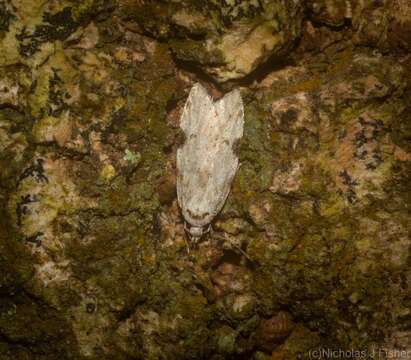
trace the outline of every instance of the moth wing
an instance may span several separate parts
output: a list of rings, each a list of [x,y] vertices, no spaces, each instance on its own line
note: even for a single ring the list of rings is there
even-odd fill
[[[220,211],[223,206],[230,191],[232,182],[238,168],[239,160],[235,149],[243,135],[244,117],[244,109],[242,100],[238,88],[226,95],[215,103],[215,107],[218,115],[218,126],[215,127],[215,143],[211,146],[209,150],[214,159],[212,169],[212,181],[210,180],[206,189],[206,194],[207,198],[213,198],[209,205],[213,207],[213,217]]]
[[[200,85],[192,89],[181,119],[181,126],[186,136],[186,142],[177,152],[177,165],[178,171],[177,186],[178,200],[184,216],[191,225],[198,226],[206,226],[221,209],[229,193],[232,181],[238,166],[238,158],[233,149],[236,142],[243,136],[243,105],[239,91],[235,90],[231,92],[218,101],[214,103],[204,88]]]
[[[213,100],[210,96],[207,91],[200,83],[193,84],[193,86],[186,101],[180,121],[180,127],[183,131],[187,138],[191,135],[197,133],[199,129],[200,124],[206,119],[208,114],[213,106]]]
[[[186,101],[180,120],[180,127],[184,134],[185,140],[181,147],[177,151],[177,192],[178,202],[185,218],[191,225],[197,225],[196,221],[190,217],[187,207],[193,197],[195,191],[198,191],[198,186],[199,180],[197,174],[199,170],[198,167],[198,161],[201,161],[202,152],[199,148],[199,139],[202,133],[201,126],[205,124],[213,108],[213,101],[204,87],[200,83],[196,83],[192,88]]]

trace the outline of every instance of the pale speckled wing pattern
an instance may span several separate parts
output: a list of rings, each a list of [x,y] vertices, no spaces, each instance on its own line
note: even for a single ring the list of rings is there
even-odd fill
[[[202,85],[198,83],[193,86],[186,102],[180,122],[180,126],[185,135],[185,142],[177,152],[177,167],[178,171],[177,184],[178,201],[185,220],[193,226],[202,227],[210,223],[215,216],[221,209],[229,193],[232,181],[238,167],[238,158],[232,149],[243,134],[243,119],[244,115],[243,104],[239,91],[235,90],[227,94],[215,103]]]

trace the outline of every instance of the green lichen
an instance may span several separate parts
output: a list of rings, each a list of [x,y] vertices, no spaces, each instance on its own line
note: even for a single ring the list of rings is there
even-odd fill
[[[125,150],[125,154],[123,158],[123,159],[129,162],[133,165],[137,165],[140,162],[141,158],[141,154],[139,153],[135,153],[132,151],[128,149]]]
[[[34,31],[30,32],[24,28],[16,37],[19,42],[19,51],[22,56],[27,57],[31,56],[38,51],[41,44],[58,40],[65,40],[69,35],[73,33],[80,24],[73,19],[71,12],[72,11],[71,7],[65,7],[59,12],[52,14],[46,11],[43,13],[43,23],[36,25]]]

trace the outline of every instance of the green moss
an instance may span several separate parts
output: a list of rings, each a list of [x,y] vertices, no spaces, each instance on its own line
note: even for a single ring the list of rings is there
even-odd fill
[[[300,92],[310,92],[318,90],[322,84],[322,80],[319,76],[293,84],[287,88],[287,93],[292,94]]]
[[[0,30],[1,32],[8,31],[10,22],[15,19],[15,17],[10,10],[6,3],[2,3],[0,6]]]
[[[0,303],[1,356],[30,359],[38,355],[51,359],[69,356],[80,360],[75,337],[81,340],[82,351],[92,349],[92,337],[97,338],[93,358],[105,350],[107,357],[157,359],[165,354],[168,359],[193,358],[225,358],[252,355],[260,315],[268,318],[281,309],[288,309],[300,323],[289,338],[275,349],[272,359],[305,358],[307,350],[325,344],[361,348],[373,341],[383,341],[383,332],[394,326],[408,326],[405,320],[394,321],[397,301],[402,295],[407,258],[394,252],[402,246],[398,238],[407,225],[404,206],[409,168],[405,155],[390,143],[409,151],[409,136],[404,75],[388,57],[366,56],[353,49],[337,51],[327,47],[322,59],[306,57],[295,69],[291,64],[274,75],[273,86],[265,88],[271,77],[242,94],[246,104],[245,131],[240,150],[240,168],[216,230],[230,232],[250,259],[242,258],[241,265],[250,266],[252,277],[250,294],[256,302],[236,313],[232,306],[236,299],[250,295],[233,293],[219,299],[209,274],[219,263],[233,260],[217,239],[220,233],[186,253],[178,209],[159,205],[158,185],[171,161],[175,142],[174,118],[167,124],[168,112],[186,96],[185,81],[178,81],[173,57],[211,72],[228,61],[225,53],[207,44],[216,44],[234,28],[270,22],[270,35],[281,30],[295,38],[300,30],[288,8],[300,11],[290,2],[185,1],[181,2],[122,2],[107,21],[112,1],[81,1],[64,1],[41,19],[42,9],[38,6],[38,23],[29,24],[19,35],[23,55],[50,51],[51,57],[15,58],[14,62],[34,61],[37,68],[8,67],[3,75],[20,85],[18,103],[0,110],[0,141],[3,145],[0,157],[0,201],[8,206],[5,212],[0,209],[0,272],[6,274],[0,281],[3,297]],[[352,205],[337,190],[335,148],[339,146],[339,139],[364,111],[377,115],[382,124],[367,145],[375,145],[384,164],[365,173],[367,181],[360,186],[371,192]],[[309,131],[292,128],[297,113],[286,112],[283,128],[278,127],[271,111],[272,101],[301,92],[313,97],[315,115]],[[25,242],[24,234],[32,235],[36,220],[25,215],[22,200],[36,185],[41,189],[42,220],[47,219],[48,247]],[[64,181],[48,184],[41,175],[38,183],[21,176],[30,168],[28,160],[43,155],[62,163],[62,178],[74,183],[76,188],[67,188]],[[286,173],[295,162],[303,164],[297,191],[272,194],[269,189],[276,171]],[[33,265],[67,260],[68,281],[43,285],[38,279]],[[99,41],[96,49],[78,49],[71,42],[60,43],[92,19],[98,25]],[[66,115],[73,128],[72,139],[58,148],[47,135]],[[114,62],[111,57],[119,46],[144,54],[138,66],[133,62]],[[204,24],[175,23],[174,16],[180,9],[210,19]],[[362,221],[382,222],[384,217],[395,221],[376,236]],[[16,19],[4,20],[0,4],[0,32],[12,28]],[[161,231],[166,219],[177,235],[170,239]],[[147,330],[143,313],[153,314],[153,326]],[[229,219],[244,221],[239,236]],[[95,307],[86,308],[90,291],[95,298]],[[199,250],[206,245],[210,249],[212,261]],[[154,35],[163,43],[137,34]],[[263,214],[251,214],[250,205]],[[78,100],[68,98],[68,94],[79,95]],[[41,253],[38,259],[28,249]]]
[[[275,349],[272,355],[271,360],[278,360],[282,359],[287,360],[293,360],[297,358],[304,360],[311,359],[314,350],[325,348],[324,338],[323,340],[316,332],[311,331],[302,325],[297,325],[296,327],[284,344]],[[332,345],[330,348],[333,349]]]
[[[49,95],[49,84],[50,73],[46,71],[42,71],[39,75],[36,82],[36,86],[34,92],[28,98],[31,110],[32,116],[36,118],[41,117],[45,112],[46,107],[48,103]]]
[[[115,3],[115,1],[111,0],[84,0],[80,2],[73,0],[69,0],[71,7],[71,14],[74,20],[80,22],[90,19],[89,18],[105,12],[112,10]]]
[[[180,60],[181,59],[186,62],[195,62],[199,61],[201,65],[204,64],[211,63],[215,65],[220,64],[224,64],[225,60],[225,56],[222,50],[216,49],[212,51],[208,51],[206,50],[204,42],[200,40],[180,40],[174,39],[170,41],[170,46],[172,50]]]
[[[411,113],[409,108],[402,111],[398,116],[393,119],[393,126],[392,124],[393,129],[391,137],[392,137],[394,143],[401,147],[409,153],[411,150]]]
[[[228,355],[233,354],[235,353],[237,348],[236,341],[237,335],[236,331],[228,326],[223,326],[223,327],[219,329],[218,333],[216,333],[217,348],[220,353]]]
[[[347,69],[352,63],[353,58],[354,54],[353,55],[353,50],[351,47],[347,47],[347,48],[340,52],[336,53],[331,64],[327,67],[327,75],[332,77],[333,76],[337,75],[339,72],[347,70]]]
[[[68,326],[62,326],[65,322],[63,318],[59,316],[56,310],[46,306],[37,304],[23,295],[14,297],[14,303],[10,302],[1,302],[0,330],[5,337],[9,340],[9,344],[20,344],[24,343],[30,345],[25,347],[25,351],[32,356],[36,353],[41,353],[51,359],[56,359],[67,354],[67,351],[81,359],[76,348],[76,341],[73,334]]]
[[[271,143],[265,134],[267,130],[267,123],[265,119],[266,114],[254,103],[245,107],[245,116],[246,120],[244,130],[244,136],[241,142],[240,153],[240,158],[241,166],[237,174],[233,190],[236,195],[247,198],[249,192],[260,191],[268,187],[271,180],[272,172],[272,154],[270,150],[274,151]]]

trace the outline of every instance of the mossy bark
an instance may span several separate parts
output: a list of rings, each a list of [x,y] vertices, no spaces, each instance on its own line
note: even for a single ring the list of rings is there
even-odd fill
[[[314,349],[355,349],[371,356],[411,348],[410,187],[411,63],[409,57],[410,8],[405,0],[371,2],[314,0],[308,4],[294,0],[258,1],[58,1],[11,0],[0,4],[0,359],[308,359]],[[239,152],[241,163],[225,206],[212,224],[214,231],[195,247],[189,245],[175,195],[175,153],[180,140],[179,117],[189,90],[195,81],[202,81],[216,98],[233,87],[239,87],[245,104],[245,129]]]

